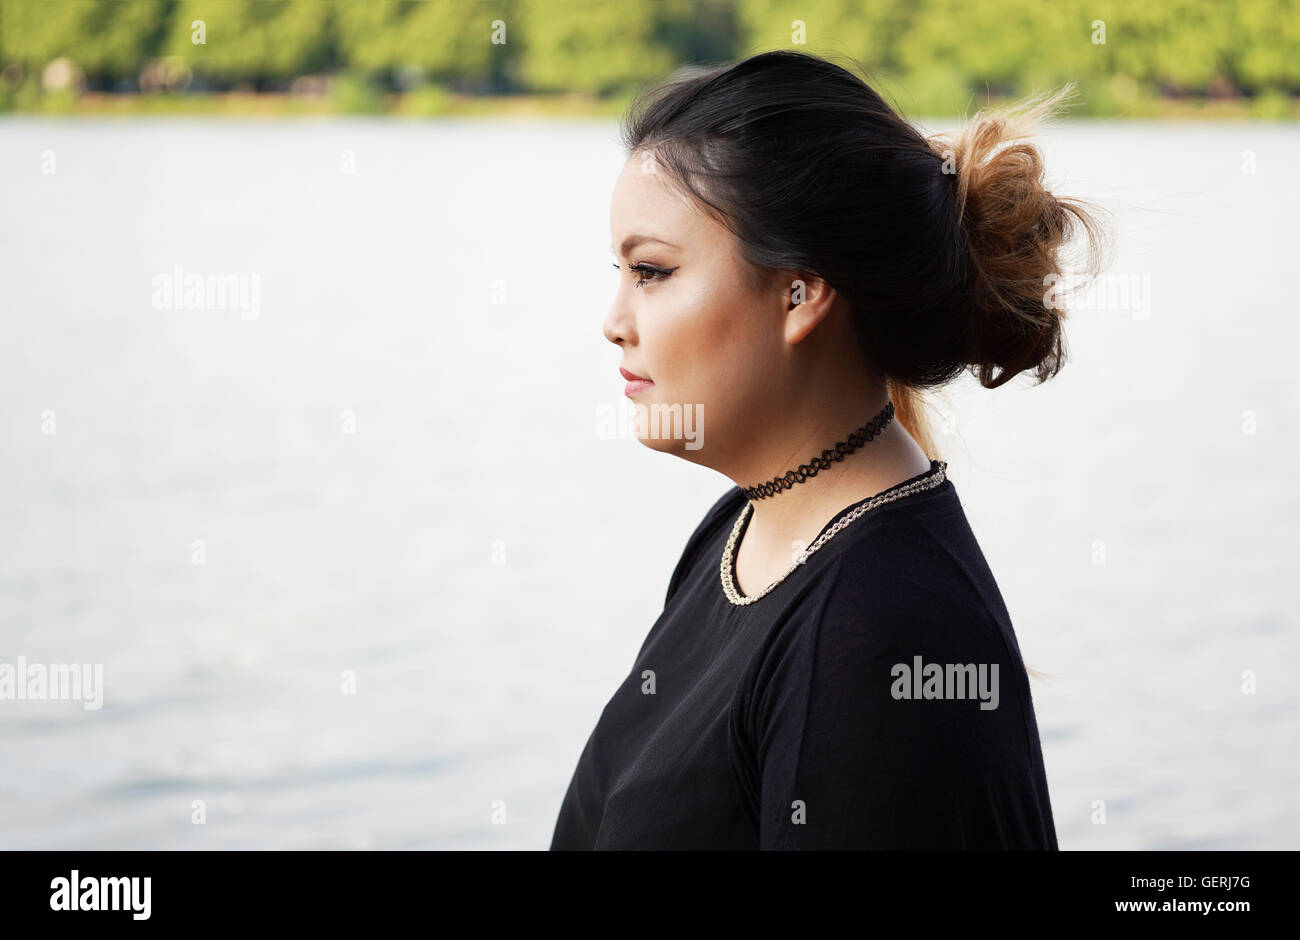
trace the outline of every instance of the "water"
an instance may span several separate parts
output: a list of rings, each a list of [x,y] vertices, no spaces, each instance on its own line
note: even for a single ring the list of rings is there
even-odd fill
[[[544,848],[581,745],[654,620],[685,538],[729,480],[598,431],[598,411],[622,406],[618,351],[599,332],[617,277],[609,258],[608,194],[622,162],[613,123],[71,121],[9,118],[0,123],[0,274],[5,342],[0,347],[0,663],[103,663],[104,708],[68,701],[0,701],[0,848]],[[1008,603],[1027,663],[1051,675],[1032,684],[1062,848],[1294,848],[1300,840],[1300,692],[1289,668],[1300,656],[1296,578],[1297,309],[1288,279],[1298,257],[1290,225],[1300,212],[1300,129],[1272,125],[1063,124],[1041,138],[1054,184],[1112,207],[1120,241],[1112,272],[1146,288],[1145,310],[1110,305],[1071,316],[1069,365],[1052,383],[987,391],[964,379],[937,397],[944,459]],[[185,273],[232,274],[258,302],[215,309],[157,308],[155,281],[180,266]],[[1243,670],[1255,672],[1257,694],[1242,694]]]

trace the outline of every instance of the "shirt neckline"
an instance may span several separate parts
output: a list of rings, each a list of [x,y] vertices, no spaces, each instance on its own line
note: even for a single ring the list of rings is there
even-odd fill
[[[812,545],[842,518],[860,506],[939,472],[941,468],[946,468],[946,461],[931,458],[929,469],[876,493],[852,503],[833,515],[808,545]],[[731,587],[742,600],[747,599],[751,596],[743,592],[739,586],[735,570],[735,563],[745,534],[753,517],[752,510],[747,513],[736,538],[731,557],[731,565],[728,572],[728,577]],[[943,483],[931,490],[926,490],[894,502],[877,507],[868,515],[874,515],[884,508],[907,502],[914,496],[923,496],[941,489],[950,481],[946,478]],[[780,589],[786,581],[782,581],[768,596]],[[745,511],[746,501],[742,501],[741,512]],[[723,553],[725,558],[726,549],[724,541]],[[826,550],[818,549],[818,555]],[[736,524],[733,518],[732,525]]]

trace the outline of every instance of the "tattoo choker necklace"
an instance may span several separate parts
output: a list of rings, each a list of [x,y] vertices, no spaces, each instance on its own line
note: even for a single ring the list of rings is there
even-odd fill
[[[894,408],[891,399],[879,413],[862,427],[848,435],[848,441],[837,442],[832,449],[826,449],[818,456],[812,458],[808,464],[803,464],[768,482],[756,486],[741,488],[749,500],[759,500],[785,490],[814,476],[821,470],[828,469],[833,461],[837,463],[880,434],[893,418]]]

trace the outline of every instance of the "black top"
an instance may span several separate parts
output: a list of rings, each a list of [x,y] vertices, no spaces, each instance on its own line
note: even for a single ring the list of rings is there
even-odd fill
[[[663,612],[650,630],[629,672],[604,709],[579,759],[556,823],[550,849],[1058,849],[1028,678],[1004,603],[950,479],[935,486],[874,508],[835,535],[767,595],[748,605],[735,605],[724,594],[719,570],[725,543],[746,499],[734,486],[713,505],[689,539],[670,580]],[[936,460],[928,470],[889,491],[944,469]]]

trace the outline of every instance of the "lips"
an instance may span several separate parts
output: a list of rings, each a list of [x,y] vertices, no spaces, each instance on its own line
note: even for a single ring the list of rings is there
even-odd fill
[[[628,380],[625,390],[625,396],[630,397],[653,386],[654,382],[620,367],[619,371],[624,378]]]

